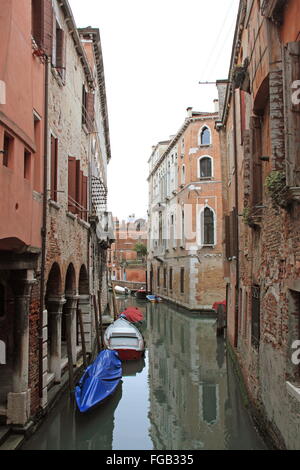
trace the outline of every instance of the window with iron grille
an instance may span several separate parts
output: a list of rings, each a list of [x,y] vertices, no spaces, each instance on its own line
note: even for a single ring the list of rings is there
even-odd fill
[[[252,319],[251,323],[252,327],[252,331],[251,335],[252,339],[252,344],[255,348],[259,349],[260,337],[260,287],[258,286],[253,286],[252,289]]]

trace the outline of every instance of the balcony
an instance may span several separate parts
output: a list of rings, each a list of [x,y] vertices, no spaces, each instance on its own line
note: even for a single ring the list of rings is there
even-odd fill
[[[107,189],[100,177],[96,176],[92,176],[91,193],[92,211],[92,215],[95,216],[102,213],[102,214],[106,212],[107,210]]]

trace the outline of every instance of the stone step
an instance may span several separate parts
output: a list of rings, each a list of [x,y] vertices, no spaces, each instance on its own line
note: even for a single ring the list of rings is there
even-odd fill
[[[6,440],[10,432],[10,428],[6,426],[0,426],[0,445]]]
[[[5,450],[7,451],[16,450],[20,447],[24,440],[24,436],[19,434],[10,434],[2,445],[0,445],[0,451]]]

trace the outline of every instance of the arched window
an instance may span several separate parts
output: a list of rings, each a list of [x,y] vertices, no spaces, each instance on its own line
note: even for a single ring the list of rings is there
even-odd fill
[[[208,127],[204,127],[201,131],[200,138],[200,145],[204,146],[211,145],[211,133],[209,128]]]
[[[213,177],[213,161],[211,157],[207,156],[200,159],[200,178],[203,179],[208,179]]]
[[[215,215],[213,211],[208,207],[206,207],[202,213],[201,218],[201,244],[205,246],[208,245],[208,246],[215,245]]]

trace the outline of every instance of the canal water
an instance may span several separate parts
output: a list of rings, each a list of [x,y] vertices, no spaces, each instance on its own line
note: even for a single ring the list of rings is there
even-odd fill
[[[187,313],[165,303],[156,305],[128,298],[118,300],[121,309],[131,305],[136,305],[145,313],[146,323],[143,331],[146,342],[147,351],[144,360],[123,364],[123,379],[116,392],[107,402],[85,415],[80,415],[68,392],[64,394],[57,405],[49,414],[37,432],[24,444],[23,449],[72,450],[214,450],[266,449],[265,445],[257,433],[243,402],[230,361],[226,354],[225,340],[216,338],[216,320]]]

